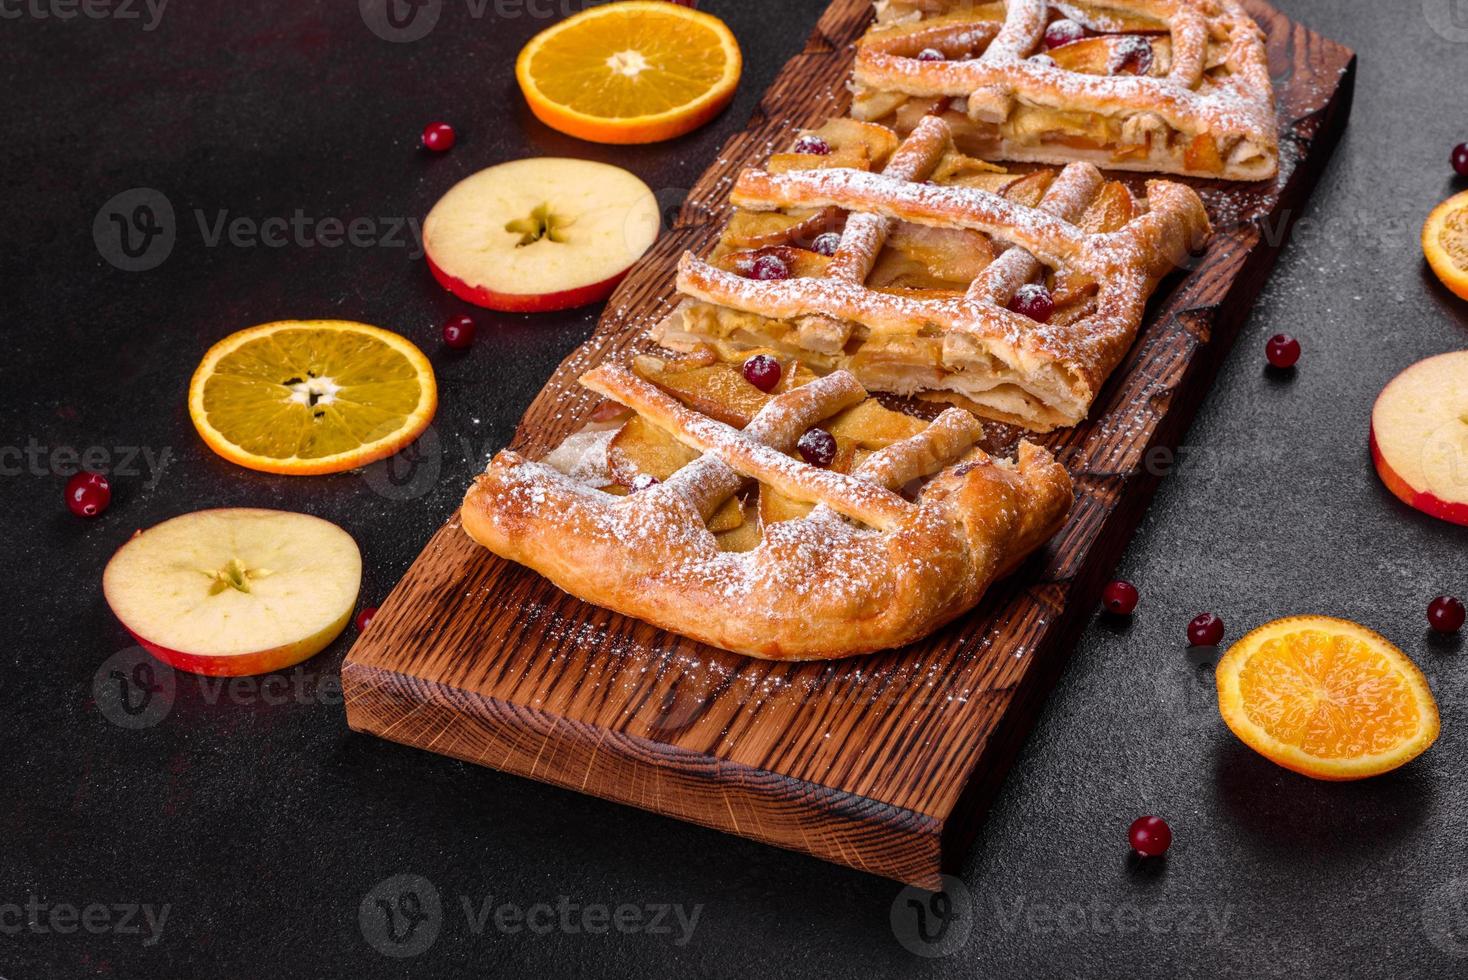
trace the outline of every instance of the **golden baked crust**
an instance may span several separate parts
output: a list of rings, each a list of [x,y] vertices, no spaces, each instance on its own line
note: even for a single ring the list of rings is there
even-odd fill
[[[936,186],[925,180],[952,149],[950,127],[938,117],[923,118],[878,174],[845,167],[742,174],[733,190],[733,204],[746,210],[827,209],[850,213],[830,262],[784,280],[761,280],[686,253],[679,266],[678,289],[692,300],[652,329],[653,339],[670,348],[711,342],[732,349],[778,343],[818,371],[848,368],[868,387],[908,395],[937,391],[955,393],[982,415],[1042,432],[1077,423],[1135,338],[1152,288],[1212,233],[1198,194],[1177,183],[1149,181],[1144,211],[1093,234],[1076,224],[1109,186],[1094,165],[1072,163],[1049,183],[1037,206],[1029,207],[976,186]],[[867,280],[888,236],[900,225],[978,231],[1001,253],[958,290],[874,288]],[[1048,275],[1054,287],[1085,298],[1072,317],[1042,323],[1007,308],[1018,289]],[[717,332],[723,310],[756,318],[743,333],[793,324],[778,338]]]
[[[971,608],[996,579],[1009,572],[1060,528],[1074,493],[1067,472],[1044,450],[1024,442],[1013,465],[995,460],[973,446],[983,430],[970,413],[951,408],[919,432],[870,455],[851,475],[820,469],[786,455],[808,428],[866,399],[866,392],[851,374],[839,371],[772,398],[742,431],[699,413],[623,367],[602,366],[581,380],[701,455],[656,485],[617,497],[508,450],[497,455],[464,498],[461,525],[474,540],[507,559],[526,564],[574,596],[723,649],[772,660],[823,660],[901,646],[921,638]],[[740,552],[722,551],[707,522],[751,479],[816,508],[805,517],[766,525],[756,548]],[[914,502],[895,492],[917,479],[932,476]]]
[[[919,112],[938,111],[954,124],[960,147],[991,159],[1059,163],[1081,160],[1112,168],[1242,180],[1271,179],[1278,171],[1279,146],[1273,91],[1262,31],[1236,0],[1108,0],[1103,4],[1010,0],[1006,3],[963,0],[880,2],[878,22],[858,44],[853,85],[855,118],[888,123],[905,132],[914,117],[908,103],[919,103]],[[1061,16],[1087,26],[1093,37],[1045,52],[1042,41],[1048,23]],[[945,60],[920,60],[922,50],[944,53]]]

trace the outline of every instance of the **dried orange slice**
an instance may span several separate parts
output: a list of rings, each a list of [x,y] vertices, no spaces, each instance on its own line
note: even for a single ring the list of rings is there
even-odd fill
[[[1464,191],[1443,202],[1430,215],[1423,230],[1422,247],[1428,263],[1440,280],[1453,292],[1461,298],[1468,299],[1468,191]]]
[[[415,345],[395,333],[359,322],[324,321],[278,321],[242,330],[219,342],[205,354],[190,383],[189,412],[199,434],[212,450],[236,464],[264,472],[291,475],[316,475],[349,470],[391,455],[417,438],[431,421],[437,405],[436,381],[429,361]]]
[[[719,18],[663,0],[627,0],[586,9],[535,36],[520,53],[516,67],[517,80],[534,114],[552,128],[589,141],[619,144],[648,143],[680,136],[708,122],[730,101],[742,73],[742,55],[734,35]]]
[[[1420,755],[1436,740],[1440,725],[1437,707],[1424,675],[1404,653],[1379,634],[1352,622],[1323,616],[1304,616],[1278,620],[1256,629],[1237,642],[1218,663],[1216,674],[1220,708],[1224,721],[1241,740],[1276,764],[1319,780],[1357,780],[1392,770]]]

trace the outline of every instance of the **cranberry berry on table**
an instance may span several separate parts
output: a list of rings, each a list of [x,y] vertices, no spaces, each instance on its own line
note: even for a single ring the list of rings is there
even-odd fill
[[[454,146],[456,141],[456,132],[452,126],[443,122],[433,122],[426,126],[422,134],[422,145],[429,150],[435,152],[446,152]]]
[[[1128,581],[1119,579],[1109,582],[1103,591],[1102,601],[1106,611],[1114,615],[1125,616],[1132,614],[1139,600],[1139,593],[1135,585]]]
[[[110,483],[106,476],[96,472],[82,471],[77,473],[68,480],[65,490],[65,499],[67,506],[75,516],[90,518],[96,517],[106,510],[110,503],[111,497]]]
[[[1199,615],[1189,623],[1187,631],[1189,643],[1193,646],[1217,646],[1223,641],[1225,633],[1225,625],[1222,619],[1213,613],[1205,613]]]
[[[1431,628],[1436,632],[1447,635],[1454,634],[1460,631],[1468,618],[1468,613],[1463,602],[1455,596],[1443,595],[1433,600],[1428,607],[1427,616]]]

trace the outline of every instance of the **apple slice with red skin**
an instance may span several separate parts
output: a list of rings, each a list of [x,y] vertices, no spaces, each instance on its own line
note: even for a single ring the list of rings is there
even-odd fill
[[[308,515],[261,509],[238,508],[205,510],[183,515],[136,533],[110,560],[103,575],[103,594],[125,628],[150,654],[180,670],[215,676],[240,676],[265,673],[294,666],[324,649],[342,632],[354,612],[361,580],[361,555],[351,536],[332,523]]]
[[[561,158],[517,160],[480,171],[459,182],[432,208],[423,225],[424,250],[430,271],[440,284],[466,302],[502,312],[542,312],[580,307],[606,299],[657,237],[662,217],[654,194],[639,178],[621,168],[596,162]]]
[[[1431,357],[1410,367],[1386,386],[1373,408],[1370,442],[1372,457],[1380,477],[1393,494],[1413,508],[1451,523],[1468,525],[1468,350]]]

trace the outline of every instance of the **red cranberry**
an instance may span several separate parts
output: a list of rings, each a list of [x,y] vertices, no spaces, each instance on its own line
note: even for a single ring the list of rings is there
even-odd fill
[[[1076,21],[1066,18],[1062,18],[1051,23],[1046,29],[1044,35],[1044,43],[1047,49],[1053,49],[1082,40],[1088,35],[1085,27]]]
[[[1189,643],[1194,646],[1216,646],[1223,641],[1225,633],[1225,626],[1223,620],[1215,614],[1205,613],[1198,616],[1189,623],[1187,631]]]
[[[434,122],[426,126],[422,134],[422,145],[431,151],[438,152],[446,152],[454,146],[456,141],[456,133],[452,126],[443,122]]]
[[[476,326],[474,321],[470,316],[462,315],[451,319],[444,324],[442,331],[443,342],[452,349],[461,350],[469,348],[474,343]]]
[[[812,243],[812,250],[819,254],[826,256],[834,256],[839,247],[842,239],[841,234],[834,232],[826,232],[816,237]]]
[[[378,611],[378,607],[364,607],[358,614],[355,620],[355,624],[356,628],[359,633],[364,632],[369,628],[375,616]]]
[[[816,135],[804,135],[798,139],[794,146],[794,152],[802,154],[811,154],[823,156],[828,155],[832,152],[832,148],[826,139]]]
[[[764,281],[782,280],[790,278],[791,272],[789,265],[781,258],[775,255],[762,255],[755,259],[750,269],[751,278]]]
[[[1456,173],[1462,176],[1468,176],[1468,143],[1463,143],[1455,147],[1452,153],[1451,160],[1452,166]]]
[[[1436,632],[1444,634],[1453,634],[1462,629],[1468,616],[1463,602],[1456,597],[1444,595],[1434,599],[1428,608],[1427,615],[1429,623]]]
[[[1139,592],[1133,584],[1124,580],[1112,580],[1105,588],[1103,592],[1103,604],[1107,611],[1116,615],[1131,615],[1139,600]]]
[[[925,48],[916,55],[917,60],[928,62],[938,62],[947,60],[946,55],[940,50],[933,48]]]
[[[1144,857],[1159,857],[1166,853],[1172,842],[1172,832],[1166,821],[1156,816],[1143,816],[1134,821],[1129,828],[1129,842],[1134,851]]]
[[[1014,312],[1041,323],[1048,323],[1054,312],[1055,304],[1049,291],[1041,284],[1026,284],[1018,287],[1007,308]]]
[[[757,354],[746,360],[742,368],[743,375],[748,382],[765,393],[771,393],[778,385],[782,376],[782,368],[777,359],[765,354]]]
[[[1288,334],[1281,333],[1271,338],[1266,345],[1266,355],[1270,364],[1276,368],[1285,369],[1293,367],[1298,361],[1301,355],[1301,346],[1297,339]]]
[[[660,483],[658,479],[648,474],[640,474],[631,481],[629,489],[634,493],[638,493],[646,490]]]
[[[98,516],[109,507],[111,497],[110,484],[106,476],[96,472],[80,471],[71,477],[66,484],[65,497],[68,508],[77,516],[90,518]]]
[[[797,448],[801,456],[811,465],[821,467],[829,467],[836,457],[837,445],[835,438],[828,432],[819,428],[811,428],[798,441]]]
[[[1119,39],[1114,50],[1109,67],[1112,75],[1126,73],[1142,76],[1149,74],[1154,64],[1154,53],[1150,42],[1147,38],[1138,36],[1126,36]]]

